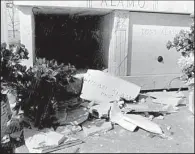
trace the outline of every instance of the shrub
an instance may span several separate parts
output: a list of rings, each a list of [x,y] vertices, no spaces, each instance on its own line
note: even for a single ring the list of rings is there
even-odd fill
[[[186,31],[182,30],[174,37],[173,41],[168,41],[167,45],[167,49],[175,48],[177,52],[179,52],[181,53],[181,57],[178,60],[178,65],[180,68],[182,72],[182,74],[181,78],[187,85],[194,84],[194,51],[195,47],[194,38],[194,14],[191,14],[191,17],[193,21],[190,27],[190,31]]]
[[[55,116],[51,116],[55,111],[57,107],[59,109],[58,102],[65,100],[68,98],[78,96],[78,93],[74,92],[68,92],[67,88],[70,88],[70,83],[74,81],[72,75],[76,71],[75,67],[69,64],[67,65],[63,64],[59,64],[54,60],[46,60],[45,58],[41,59],[41,58],[37,59],[33,67],[28,68],[28,70],[26,66],[21,65],[21,60],[28,59],[28,52],[24,45],[19,44],[14,48],[10,49],[6,49],[6,45],[4,42],[1,46],[1,55],[2,59],[1,64],[2,67],[1,72],[2,85],[3,89],[7,89],[11,91],[16,91],[16,96],[17,100],[16,105],[14,109],[19,113],[20,109],[24,111],[24,115],[30,118],[34,123],[34,125],[40,128],[42,127],[46,127],[53,124],[52,121],[55,120]]]

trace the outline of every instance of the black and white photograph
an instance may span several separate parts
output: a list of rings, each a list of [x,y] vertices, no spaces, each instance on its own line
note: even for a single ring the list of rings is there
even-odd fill
[[[195,49],[194,36],[194,1],[160,0],[65,0],[58,1],[37,0],[1,0],[1,63],[0,67],[1,85],[1,153],[128,153],[194,153],[194,53]]]

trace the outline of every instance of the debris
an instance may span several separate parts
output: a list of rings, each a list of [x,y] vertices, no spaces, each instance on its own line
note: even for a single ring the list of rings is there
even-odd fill
[[[76,134],[78,132],[82,130],[83,129],[79,126],[78,125],[74,126],[70,125],[65,125],[67,126],[61,126],[57,127],[56,132],[66,135]]]
[[[124,98],[126,100],[134,100],[137,96],[138,95],[141,88],[141,87],[138,86],[132,83],[128,82],[124,80],[110,75],[110,74],[102,72],[103,71],[93,70],[89,69],[85,75],[84,76],[84,81],[82,91],[80,97],[83,99],[91,101],[106,102],[117,100],[120,98]]]
[[[86,108],[79,108],[72,110],[68,112],[67,117],[65,123],[65,124],[69,125],[68,124],[74,125],[78,125],[82,123],[88,119],[89,113]]]
[[[171,126],[167,126],[167,130],[170,130],[171,128]]]
[[[154,133],[161,134],[163,133],[160,127],[155,123],[150,121],[146,118],[139,115],[129,114],[127,114],[124,116],[125,120],[126,120],[140,127],[141,128],[145,129],[146,130]]]
[[[161,115],[157,117],[156,118],[156,119],[163,120],[164,118],[165,117]]]
[[[111,122],[115,123],[119,125],[125,129],[133,132],[135,130],[137,126],[134,124],[130,122],[125,120],[124,117],[124,116],[121,112],[121,111],[118,106],[116,102],[114,102],[112,106],[110,114]]]
[[[29,151],[29,152],[38,153],[42,152],[42,151],[45,147],[52,146],[57,146],[65,141],[68,138],[63,135],[59,133],[53,131],[49,131],[45,133],[43,132],[37,131],[30,129],[24,129],[24,137],[25,143]]]
[[[151,114],[148,119],[152,121],[154,118],[153,114],[152,116]]]
[[[74,139],[73,141],[73,138],[71,142],[71,140],[67,141],[60,145],[56,147],[49,148],[45,150],[42,151],[42,153],[63,153],[61,152],[66,153],[74,153],[79,152],[77,151],[81,148],[77,147],[77,146],[82,143],[83,143],[82,141],[78,139]],[[25,145],[18,147],[15,149],[15,153],[30,153],[30,152],[27,147],[28,146]],[[72,149],[73,146],[74,146],[76,147]]]
[[[183,101],[180,100],[183,100],[184,96],[184,94],[182,93],[164,92],[151,92],[153,93],[148,93],[149,95],[154,97],[157,99],[153,99],[153,103],[156,103],[168,105],[177,106]]]
[[[114,128],[113,127],[111,123],[112,122],[105,122],[105,120],[101,119],[96,119],[94,124],[92,124],[92,123],[88,121],[83,124],[82,127],[84,132],[86,136],[91,136],[101,132],[105,132],[110,130]],[[87,126],[90,125],[90,127]]]
[[[146,102],[145,98],[142,98],[140,101],[141,103],[145,103]]]
[[[109,113],[110,109],[112,104],[107,102],[106,103],[98,105],[92,106],[89,111],[92,115],[93,117],[98,118],[106,118],[107,120]]]
[[[175,112],[175,107],[174,109],[172,105],[168,105],[158,104],[146,101],[145,103],[126,103],[123,109],[121,110],[127,113],[130,112],[151,112],[166,113],[170,113]]]

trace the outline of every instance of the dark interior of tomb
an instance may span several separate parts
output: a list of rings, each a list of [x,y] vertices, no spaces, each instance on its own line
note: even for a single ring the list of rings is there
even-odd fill
[[[76,68],[83,68],[100,69],[104,67],[102,62],[96,58],[98,53],[100,49],[101,33],[100,35],[99,25],[101,16],[79,16],[73,15],[39,14],[35,14],[35,47],[36,57],[44,58],[49,59],[55,59],[59,62],[62,62],[66,64],[71,63],[69,64],[75,65]]]

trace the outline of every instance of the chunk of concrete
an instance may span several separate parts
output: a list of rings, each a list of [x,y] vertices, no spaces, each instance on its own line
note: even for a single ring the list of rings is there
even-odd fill
[[[83,129],[84,132],[86,136],[91,136],[98,133],[103,132],[105,132],[111,130],[113,127],[111,123],[112,122],[105,122],[105,120],[101,119],[96,119],[93,123],[88,121],[82,125]]]
[[[133,132],[136,128],[138,126],[126,120],[125,119],[123,114],[122,114],[120,109],[117,103],[118,102],[114,102],[111,109],[110,114],[111,122],[115,123],[119,125],[125,129]]]
[[[24,129],[24,136],[25,144],[27,147],[29,151],[29,152],[34,153],[41,153],[44,149],[45,147],[52,146],[57,146],[66,140],[66,137],[63,135],[59,133],[53,131],[43,132],[38,131],[30,129]]]
[[[160,126],[144,117],[139,115],[131,114],[126,114],[124,117],[125,120],[130,122],[138,126],[143,129],[148,131],[151,132],[158,134],[163,134],[162,129],[161,130]]]
[[[88,119],[89,113],[86,108],[79,108],[72,110],[68,112],[67,117],[65,123],[66,124],[74,125],[78,125],[82,123]]]
[[[89,69],[85,75],[84,74],[84,79],[82,91],[80,97],[83,99],[91,101],[108,102],[117,100],[121,98],[123,98],[126,100],[133,100],[136,98],[140,91],[141,87],[138,86],[134,84],[121,79],[117,77],[111,75],[107,73],[101,72],[103,71],[93,70]]]

